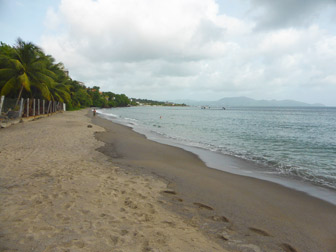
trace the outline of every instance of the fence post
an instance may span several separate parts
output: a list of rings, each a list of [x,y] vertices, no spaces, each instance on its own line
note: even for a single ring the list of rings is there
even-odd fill
[[[52,109],[50,108],[51,106],[52,101],[49,101],[48,109],[47,110],[47,114],[49,114],[49,109]]]
[[[37,114],[35,112],[36,108],[35,104],[36,106],[35,99],[33,99],[33,115],[35,118],[35,114]]]
[[[29,117],[29,98],[27,98],[27,116],[25,117]]]
[[[43,107],[43,114],[45,114],[45,100],[42,101]]]
[[[0,116],[2,112],[3,103],[4,103],[5,96],[1,96],[0,105]]]
[[[66,111],[66,103],[63,103],[63,110]]]
[[[38,115],[40,115],[40,99],[38,99]]]
[[[22,116],[24,107],[23,102],[24,104],[24,100],[25,99],[21,98],[20,106],[19,115],[20,119]]]

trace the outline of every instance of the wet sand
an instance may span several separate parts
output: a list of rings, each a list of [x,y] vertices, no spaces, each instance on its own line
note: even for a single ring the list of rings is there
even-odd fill
[[[224,248],[230,251],[248,251],[323,252],[336,252],[336,206],[298,191],[293,190],[274,183],[228,173],[209,168],[195,155],[179,148],[161,144],[147,140],[144,136],[134,132],[129,128],[98,117],[93,119],[93,123],[105,128],[106,131],[97,133],[96,138],[104,142],[105,146],[99,148],[100,151],[111,158],[112,162],[133,174],[152,174],[163,179],[169,184],[169,192],[162,193],[163,201],[169,201],[164,207],[184,218],[186,222],[200,229]]]

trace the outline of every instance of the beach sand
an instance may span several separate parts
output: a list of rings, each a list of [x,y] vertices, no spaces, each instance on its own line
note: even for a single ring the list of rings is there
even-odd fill
[[[254,252],[268,251],[299,252],[336,252],[336,206],[273,183],[227,173],[208,168],[197,156],[181,149],[153,142],[125,127],[97,117],[92,119],[88,110],[58,114],[35,121],[19,124],[0,130],[0,251],[231,251]]]
[[[104,128],[91,124],[91,119],[86,116],[88,110],[61,113],[34,121],[19,124],[0,130],[0,251],[168,251],[226,251],[210,237],[202,233],[199,229],[180,216],[168,210],[169,201],[163,201],[168,196],[166,182],[153,176],[135,174],[118,167],[111,158],[95,150],[104,146],[103,142],[97,141],[94,137],[95,132],[103,132]]]
[[[296,191],[274,183],[253,178],[236,175],[209,168],[195,155],[181,149],[147,140],[144,136],[134,132],[130,128],[96,117],[93,122],[105,128],[107,131],[96,134],[97,139],[105,142],[105,146],[99,149],[103,153],[110,156],[115,164],[131,171],[143,174],[154,174],[166,180],[169,184],[169,189],[175,193],[169,196],[172,203],[166,206],[206,233],[224,247],[232,251],[255,251],[316,252],[336,252],[336,206],[301,192]]]

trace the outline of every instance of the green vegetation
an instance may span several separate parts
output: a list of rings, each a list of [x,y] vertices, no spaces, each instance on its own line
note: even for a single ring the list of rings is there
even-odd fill
[[[132,101],[137,104],[140,105],[140,104],[143,105],[160,106],[186,106],[186,104],[179,104],[168,102],[157,101],[145,99],[142,99],[132,98]]]
[[[136,105],[124,94],[115,94],[111,92],[100,92],[98,87],[88,88],[82,83],[70,78],[62,63],[56,63],[52,56],[44,54],[43,50],[32,43],[25,42],[19,38],[13,47],[1,42],[0,47],[0,95],[4,95],[11,98],[17,98],[17,104],[21,97],[28,98],[42,99],[62,102],[66,103],[69,110],[77,109],[91,106],[100,107],[114,107]]]
[[[27,98],[42,99],[62,102],[66,103],[68,110],[74,110],[91,106],[107,108],[110,107],[121,107],[141,105],[178,106],[185,106],[185,104],[176,104],[165,102],[154,101],[145,99],[130,99],[124,94],[116,94],[112,92],[100,92],[100,87],[96,86],[88,88],[81,82],[71,79],[62,63],[55,63],[55,59],[51,56],[44,53],[42,49],[32,43],[25,42],[19,38],[14,47],[1,42],[0,47],[0,96],[4,95],[7,97],[17,99],[16,106],[21,98]]]

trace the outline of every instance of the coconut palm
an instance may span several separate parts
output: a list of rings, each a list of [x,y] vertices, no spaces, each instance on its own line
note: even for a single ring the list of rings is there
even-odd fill
[[[48,60],[40,48],[32,43],[26,43],[19,38],[16,45],[10,53],[1,53],[0,60],[0,79],[2,82],[1,95],[16,94],[18,93],[18,97],[17,104],[20,99],[22,94],[24,91],[32,96],[32,90],[34,94],[39,93],[44,99],[50,100],[51,98],[49,87],[53,85],[54,81],[55,73],[45,67],[46,63]]]

